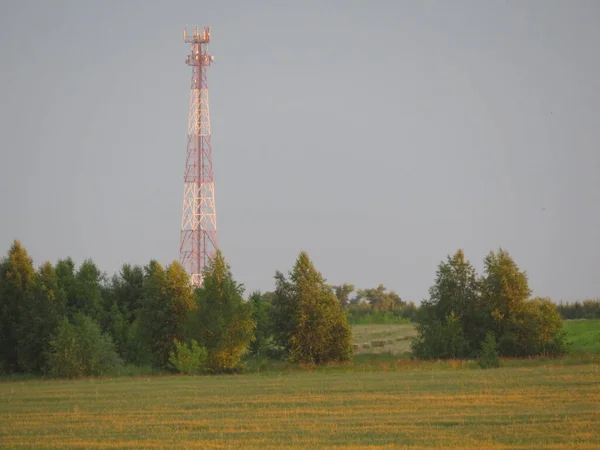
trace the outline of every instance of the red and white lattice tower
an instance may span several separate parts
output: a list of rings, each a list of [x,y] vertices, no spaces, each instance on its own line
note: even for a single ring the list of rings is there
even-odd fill
[[[183,206],[180,245],[180,262],[189,275],[194,286],[200,286],[202,282],[202,273],[209,260],[217,250],[217,231],[214,178],[212,159],[208,88],[206,73],[214,58],[208,52],[208,44],[210,40],[210,27],[206,27],[201,31],[194,27],[192,36],[187,34],[187,29],[184,30],[184,42],[191,44],[191,54],[187,56],[186,63],[192,67],[192,74],[189,113],[187,151],[184,179]]]

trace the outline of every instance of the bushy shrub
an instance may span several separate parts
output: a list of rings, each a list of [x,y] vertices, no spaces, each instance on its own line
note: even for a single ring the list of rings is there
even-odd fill
[[[188,344],[175,340],[174,341],[175,350],[170,352],[169,363],[179,372],[186,375],[192,375],[201,373],[205,370],[208,357],[208,352],[205,348],[198,345],[197,341],[193,340]]]
[[[91,376],[102,375],[114,369],[121,364],[115,348],[115,344],[110,336],[102,333],[98,324],[89,317],[82,314],[75,314],[72,323],[65,317],[50,340],[49,373],[53,376],[59,377],[74,378],[84,376]]]
[[[495,338],[494,334],[492,332],[488,332],[484,341],[479,355],[478,364],[480,367],[485,369],[490,368],[496,368],[500,366],[500,362],[498,350],[498,345]]]

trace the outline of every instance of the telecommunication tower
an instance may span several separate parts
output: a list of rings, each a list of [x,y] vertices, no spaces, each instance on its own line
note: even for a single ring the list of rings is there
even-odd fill
[[[186,57],[186,64],[192,67],[186,162],[185,166],[181,233],[180,240],[180,262],[189,275],[194,286],[201,286],[203,269],[217,250],[217,229],[214,178],[212,158],[208,87],[206,71],[215,58],[208,53],[208,45],[210,41],[210,27],[204,27],[202,31],[194,27],[192,36],[187,34],[187,27],[184,31],[184,42],[191,44],[191,54]]]

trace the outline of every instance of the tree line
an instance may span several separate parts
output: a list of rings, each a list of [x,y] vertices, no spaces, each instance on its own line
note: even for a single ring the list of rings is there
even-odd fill
[[[105,374],[125,364],[189,373],[220,373],[240,370],[244,354],[268,354],[296,362],[319,363],[350,360],[352,353],[350,329],[341,305],[306,253],[301,252],[287,279],[281,272],[276,272],[276,290],[270,293],[253,292],[246,301],[243,286],[234,280],[229,266],[219,251],[204,270],[202,287],[191,287],[189,276],[176,260],[166,267],[153,260],[144,266],[124,264],[118,274],[108,277],[89,259],[77,267],[69,257],[54,264],[46,262],[36,270],[28,253],[19,241],[14,241],[5,258],[0,261],[0,373],[35,373],[63,377]]]
[[[600,319],[600,299],[591,299],[580,302],[578,301],[570,303],[563,302],[559,302],[557,306],[559,312],[564,319]]]
[[[205,270],[201,288],[192,288],[188,275],[176,260],[166,267],[153,260],[144,266],[124,264],[111,278],[101,272],[90,259],[77,266],[68,258],[34,268],[31,258],[19,241],[14,241],[5,258],[0,261],[0,373],[36,373],[62,377],[106,374],[123,365],[141,366],[183,373],[221,373],[241,370],[246,356],[285,359],[292,362],[319,364],[352,360],[351,324],[416,322],[418,334],[411,347],[415,358],[460,358],[510,356],[559,355],[568,350],[560,313],[573,310],[593,312],[599,303],[586,302],[580,307],[555,306],[548,298],[531,298],[527,277],[505,250],[491,252],[484,258],[484,274],[478,275],[461,250],[440,263],[428,297],[419,307],[380,285],[376,288],[356,290],[352,284],[329,285],[305,252],[301,252],[287,276],[277,270],[275,274],[275,290],[267,292],[254,291],[245,299],[243,286],[235,280],[222,254],[218,252]]]

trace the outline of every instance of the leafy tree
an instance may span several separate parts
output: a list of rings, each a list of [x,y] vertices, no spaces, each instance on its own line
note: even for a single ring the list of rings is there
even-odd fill
[[[262,294],[262,299],[266,302],[270,304],[272,304],[275,296],[275,293],[271,291],[267,291]]]
[[[57,278],[54,268],[50,263],[46,261],[35,275],[35,280],[27,306],[23,311],[21,324],[19,346],[19,364],[24,371],[31,372],[43,372],[47,367],[48,363],[50,338],[66,314],[66,298],[63,291],[59,290]]]
[[[566,333],[563,329],[562,319],[555,305],[548,298],[535,298],[526,301],[505,320],[503,326],[503,333],[500,338],[499,345],[501,354],[519,357],[538,355],[554,356],[564,354],[567,350]]]
[[[468,341],[465,339],[463,329],[459,319],[452,311],[442,320],[433,320],[419,324],[417,328],[418,334],[416,338],[411,343],[413,355],[418,358],[423,359],[429,359],[446,358],[450,359],[461,358],[468,354],[469,348]]]
[[[143,315],[134,320],[132,324],[123,326],[126,331],[123,340],[119,343],[120,347],[118,347],[124,361],[141,366],[146,366],[156,364],[156,359],[152,352],[152,348],[149,336],[149,330],[144,323]]]
[[[15,240],[10,248],[6,257],[0,263],[0,369],[9,372],[15,372],[20,370],[19,363],[19,344],[24,312],[29,306],[29,301],[34,286],[35,276],[32,260],[25,249],[18,240]]]
[[[49,362],[50,373],[54,376],[72,378],[94,375],[103,375],[119,366],[121,362],[117,356],[112,338],[108,334],[102,333],[99,325],[89,317],[80,313],[75,313],[72,324],[65,316],[49,342],[50,349]]]
[[[124,264],[121,269],[118,275],[114,275],[111,281],[111,289],[113,297],[119,310],[123,315],[128,323],[132,323],[135,319],[139,310],[142,306],[143,296],[144,272],[142,267],[138,266],[132,266],[128,264]]]
[[[229,267],[220,251],[218,251],[210,261],[203,274],[203,282],[201,287],[196,290],[197,309],[193,312],[189,327],[189,335],[208,351],[207,369],[212,372],[219,372],[230,371],[238,367],[242,356],[254,338],[255,323],[252,317],[252,305],[243,299],[243,287],[234,280]]]
[[[104,330],[112,336],[119,356],[126,362],[133,362],[131,358],[128,350],[130,342],[129,328],[132,326],[128,323],[127,317],[119,308],[115,300],[113,300],[109,308],[105,313],[104,318]]]
[[[350,303],[350,295],[355,291],[355,286],[351,284],[344,283],[344,284],[338,286],[334,286],[335,294],[342,307],[342,308],[346,308]]]
[[[417,317],[419,309],[414,302],[410,301],[409,300],[401,309],[401,316],[406,318],[410,320],[411,321],[415,321]]]
[[[134,323],[140,314],[143,305],[144,287],[144,272],[142,266],[132,266],[125,263],[118,274],[113,275],[108,285],[104,287],[103,295],[105,307],[105,313],[103,323],[103,328],[111,333],[114,339],[120,356],[127,362],[148,364],[147,352],[142,351],[143,343],[135,341],[140,339],[138,319],[136,327],[132,329]]]
[[[439,265],[435,284],[430,290],[430,300],[424,301],[419,313],[419,335],[415,342],[414,351],[420,357],[448,357],[448,348],[438,342],[458,333],[458,325],[467,345],[455,347],[462,349],[458,356],[475,356],[481,354],[487,335],[492,332],[501,356],[524,356],[546,354],[558,355],[567,350],[560,315],[556,307],[547,299],[528,300],[530,293],[526,273],[520,270],[506,250],[501,249],[497,252],[490,252],[484,260],[485,274],[479,278],[460,250],[451,258]],[[445,329],[451,316],[456,323],[451,328],[454,332]]]
[[[366,301],[374,310],[383,311],[391,311],[406,304],[401,299],[399,295],[393,291],[387,291],[384,285],[380,284],[377,288],[373,289],[358,290],[358,295],[359,301]]]
[[[440,263],[437,270],[435,283],[429,290],[430,296],[428,300],[423,301],[419,313],[421,322],[438,321],[442,322],[452,314],[456,317],[472,350],[477,349],[486,332],[483,319],[488,312],[482,308],[480,292],[480,286],[475,269],[465,257],[464,252],[459,249],[452,257],[448,256],[445,262]]]
[[[257,291],[252,293],[249,299],[249,302],[252,308],[252,319],[255,323],[254,336],[254,340],[250,343],[249,348],[250,353],[257,355],[263,354],[267,349],[272,340],[273,332],[273,326],[271,317],[272,311],[272,304],[265,300],[263,296],[260,292]]]
[[[167,368],[170,352],[174,350],[173,344],[174,340],[182,341],[185,323],[191,310],[195,307],[193,300],[193,291],[187,274],[179,263],[175,261],[164,270],[158,262],[153,260],[145,267],[145,273],[142,311],[140,313],[141,326],[140,335],[144,336],[147,346],[151,353],[154,364],[159,367]]]
[[[103,321],[104,305],[102,293],[102,284],[104,280],[104,276],[92,260],[90,259],[85,260],[78,269],[70,257],[58,261],[56,265],[55,270],[58,282],[58,288],[63,291],[67,301],[67,313],[71,319],[78,313],[84,313],[99,323]]]
[[[276,289],[273,304],[277,340],[285,350],[289,360],[293,362],[325,363],[331,361],[345,361],[350,359],[352,354],[351,339],[351,332],[344,314],[338,301],[320,273],[315,268],[305,252],[301,252],[291,273],[289,282],[280,272],[276,272]]]
[[[86,314],[94,320],[98,322],[102,319],[103,307],[102,291],[101,286],[104,276],[92,260],[87,259],[80,266],[75,275],[74,282],[69,291],[68,300],[68,306],[71,317],[78,313]]]
[[[525,302],[531,294],[526,273],[521,271],[507,251],[501,249],[497,252],[491,252],[484,258],[484,275],[482,279],[482,295],[486,310],[490,311],[494,320],[486,328],[493,329],[497,337],[503,336],[510,319],[522,309]]]
[[[73,295],[72,290],[74,289],[75,281],[76,270],[75,265],[70,257],[65,259],[59,259],[55,266],[55,270],[57,278],[58,288],[63,291],[66,298]]]
[[[535,305],[536,313],[535,318],[529,321],[534,324],[536,343],[534,347],[536,349],[534,354],[538,354],[552,356],[558,356],[568,352],[567,334],[563,327],[564,323],[555,304],[548,298],[535,297],[526,303]]]

